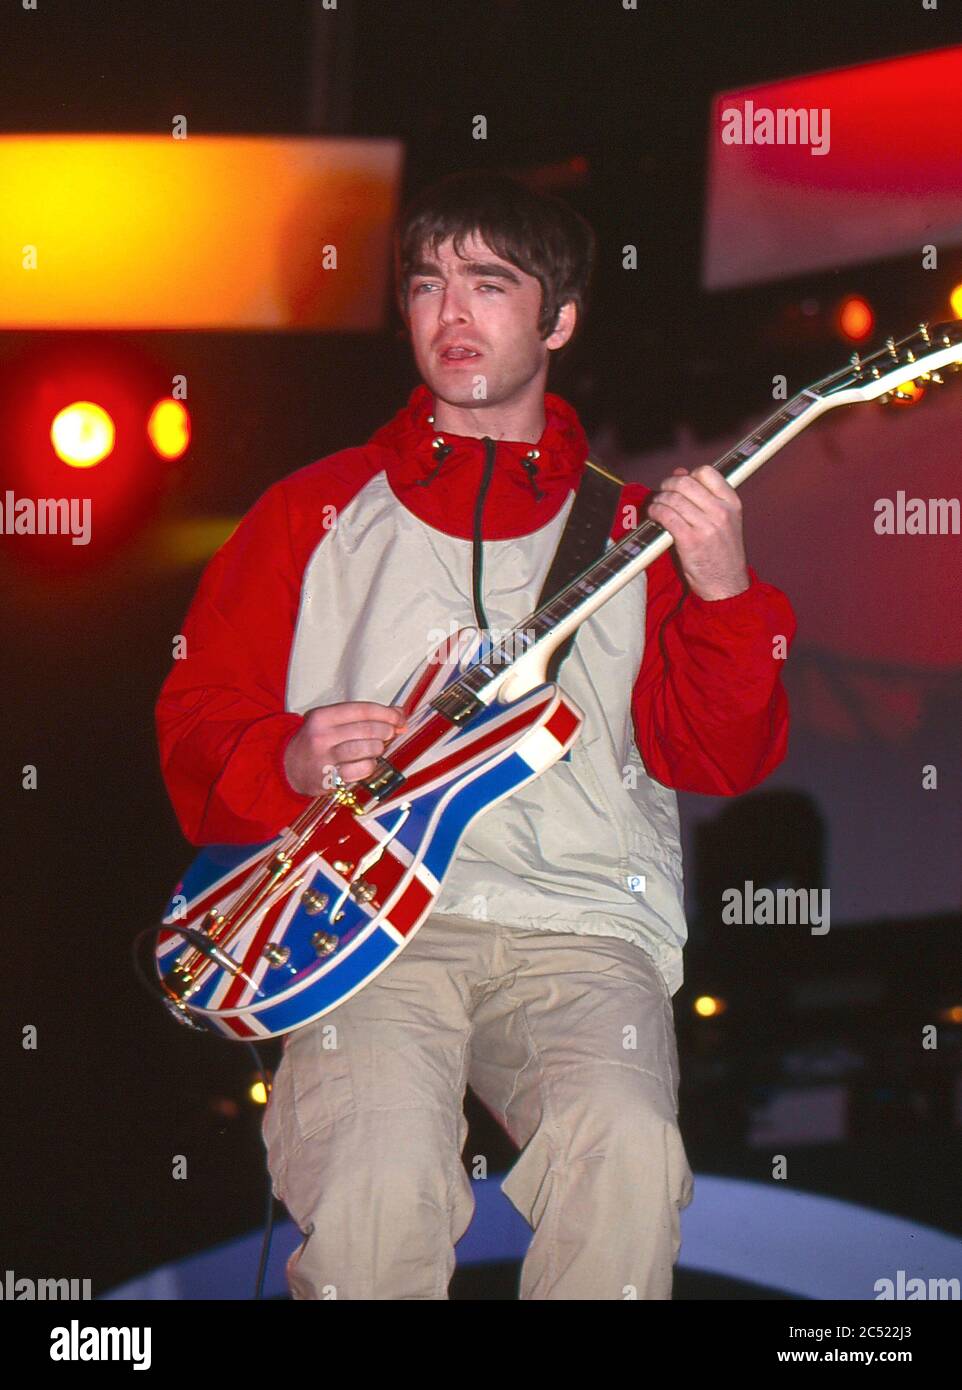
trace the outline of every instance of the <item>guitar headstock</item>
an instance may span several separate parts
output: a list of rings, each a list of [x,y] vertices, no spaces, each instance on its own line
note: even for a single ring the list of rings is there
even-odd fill
[[[915,332],[900,340],[889,338],[884,347],[866,356],[856,351],[845,368],[811,387],[812,393],[826,399],[843,397],[845,402],[857,400],[906,401],[913,399],[913,394],[900,389],[912,383],[918,388],[944,384],[943,369],[954,372],[962,369],[962,320],[931,325],[921,323]]]

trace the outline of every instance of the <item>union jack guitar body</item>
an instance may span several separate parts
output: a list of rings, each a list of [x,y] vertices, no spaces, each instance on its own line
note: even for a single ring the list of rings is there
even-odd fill
[[[582,622],[672,545],[672,537],[657,524],[645,520],[497,645],[474,628],[463,628],[435,649],[390,702],[404,708],[408,728],[386,746],[372,777],[348,785],[339,782],[309,806],[295,823],[266,845],[213,847],[202,851],[176,889],[157,939],[155,961],[167,1005],[181,1021],[242,1041],[283,1035],[329,1012],[387,967],[430,914],[460,843],[472,820],[564,758],[581,729],[583,713],[547,675],[550,656]],[[732,486],[736,486],[829,408],[877,399],[898,400],[900,387],[914,380],[922,389],[941,383],[940,370],[962,361],[962,324],[928,325],[866,358],[856,353],[847,367],[805,389],[713,465]]]
[[[543,772],[566,753],[581,727],[583,715],[555,684],[544,683],[509,703],[492,702],[461,723],[452,721],[466,705],[455,684],[465,668],[484,660],[488,639],[476,629],[464,628],[442,643],[389,703],[401,705],[409,719],[406,731],[386,747],[374,777],[349,785],[342,783],[316,802],[288,830],[266,845],[218,847],[203,851],[193,863],[170,903],[156,955],[173,1009],[189,1006],[192,1019],[235,1039],[256,1039],[285,1033],[333,1009],[388,965],[428,916],[462,836],[475,816]],[[183,929],[202,934],[195,949],[184,952]]]

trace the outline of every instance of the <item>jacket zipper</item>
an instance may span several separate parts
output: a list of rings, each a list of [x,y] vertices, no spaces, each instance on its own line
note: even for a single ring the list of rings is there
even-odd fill
[[[479,627],[483,630],[487,630],[488,624],[483,604],[482,590],[483,560],[482,516],[484,504],[494,467],[496,452],[496,442],[488,437],[482,437],[485,450],[485,463],[474,514],[474,531],[472,555],[472,585],[474,614]]]

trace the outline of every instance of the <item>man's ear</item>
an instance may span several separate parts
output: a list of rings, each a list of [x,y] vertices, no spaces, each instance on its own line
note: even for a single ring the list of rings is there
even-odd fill
[[[568,342],[574,331],[577,320],[577,310],[574,300],[568,300],[560,307],[557,314],[554,328],[546,339],[546,346],[552,350],[556,350]]]

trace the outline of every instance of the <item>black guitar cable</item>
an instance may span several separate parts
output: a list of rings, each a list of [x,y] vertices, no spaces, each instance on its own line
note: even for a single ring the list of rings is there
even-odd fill
[[[271,1177],[268,1171],[264,1230],[253,1298],[258,1301],[262,1298],[273,1233],[274,1213],[274,1196]],[[150,995],[167,1006],[169,1002],[168,996],[145,971],[140,958],[141,944],[147,938],[156,938],[161,930],[171,929],[166,925],[141,930],[133,939],[131,948],[132,962],[135,975]],[[271,1085],[265,1065],[255,1045],[245,1039],[242,1044],[250,1052],[264,1088],[265,1098],[269,1100]],[[203,951],[205,946],[193,939],[197,937],[203,939],[202,934],[191,929],[173,928],[189,939]],[[215,1041],[219,1040],[213,1032],[186,1021],[189,1027]]]

